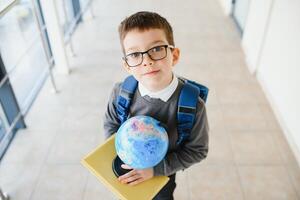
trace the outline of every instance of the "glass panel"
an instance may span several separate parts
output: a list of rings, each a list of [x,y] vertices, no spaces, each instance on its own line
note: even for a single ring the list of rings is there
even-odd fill
[[[27,53],[22,59],[22,60],[16,69],[9,75],[11,83],[17,99],[19,103],[22,110],[27,108],[28,104],[30,104],[32,96],[37,87],[41,84],[47,70],[47,65],[48,65],[47,61],[46,56],[43,50],[42,42],[39,40]]]
[[[38,36],[39,31],[35,23],[31,5],[30,0],[21,0],[19,4],[16,5],[7,13],[0,19],[0,41],[1,39],[0,47],[1,53],[8,73],[19,63],[21,58],[25,55],[27,51]]]
[[[9,11],[0,19],[0,48],[4,64],[9,77],[17,99],[22,112],[25,113],[33,100],[42,84],[42,82],[45,78],[45,74],[48,70],[48,66],[47,57],[43,48],[40,32],[38,28],[38,24],[36,23],[35,18],[30,0],[22,0]]]

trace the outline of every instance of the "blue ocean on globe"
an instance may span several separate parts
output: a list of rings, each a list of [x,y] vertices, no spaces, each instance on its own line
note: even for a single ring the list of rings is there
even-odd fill
[[[165,129],[161,126],[159,121],[151,117],[147,116],[137,116],[130,118],[123,123],[116,133],[115,144],[116,151],[121,160],[126,164],[130,166],[135,169],[143,169],[152,167],[158,164],[165,156],[167,152],[169,142],[167,133]]]

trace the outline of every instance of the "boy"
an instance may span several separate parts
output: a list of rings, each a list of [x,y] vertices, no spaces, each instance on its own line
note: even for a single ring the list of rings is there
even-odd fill
[[[168,199],[173,199],[173,193],[176,186],[175,179],[175,173],[203,160],[207,156],[208,150],[208,125],[205,106],[203,101],[199,98],[197,104],[194,124],[189,136],[185,142],[177,146],[176,142],[178,138],[177,125],[177,106],[180,92],[183,86],[184,82],[173,73],[172,69],[178,62],[180,53],[179,49],[175,47],[172,29],[167,20],[156,13],[148,12],[139,12],[134,14],[122,21],[119,27],[119,32],[122,49],[124,54],[123,65],[126,71],[138,81],[138,85],[132,99],[128,117],[139,115],[144,115],[153,117],[162,123],[166,129],[169,137],[169,148],[166,157],[156,166],[152,168],[141,170],[134,169],[126,174],[119,177],[119,181],[125,184],[134,185],[149,179],[154,176],[165,175],[170,177],[169,181],[157,195],[154,199],[159,200]],[[104,129],[106,137],[116,133],[121,124],[116,109],[116,101],[120,92],[121,82],[114,87],[106,110],[104,122]],[[130,169],[130,166],[122,165],[123,168]]]

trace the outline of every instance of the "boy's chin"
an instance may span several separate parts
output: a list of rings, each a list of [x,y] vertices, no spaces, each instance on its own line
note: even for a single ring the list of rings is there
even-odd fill
[[[158,91],[164,88],[165,86],[159,82],[157,81],[141,81],[141,84],[149,90],[154,92],[157,91]]]

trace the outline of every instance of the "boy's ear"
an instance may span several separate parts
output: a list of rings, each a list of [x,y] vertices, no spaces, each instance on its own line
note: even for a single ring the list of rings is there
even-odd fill
[[[173,64],[173,66],[177,64],[179,60],[180,56],[180,49],[178,48],[174,48],[172,52],[173,60],[172,66]]]

